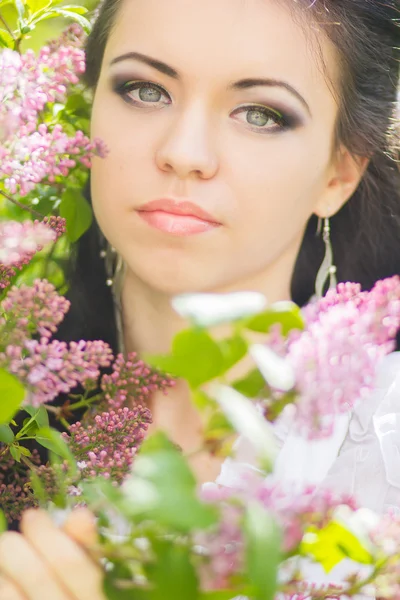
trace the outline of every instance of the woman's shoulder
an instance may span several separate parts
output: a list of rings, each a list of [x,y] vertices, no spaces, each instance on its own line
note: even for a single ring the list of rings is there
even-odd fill
[[[349,493],[354,495],[360,504],[380,512],[389,508],[400,510],[400,352],[394,352],[384,358],[378,368],[373,392],[361,401],[349,412],[336,417],[333,435],[327,439],[309,440],[297,434],[295,429],[283,418],[276,424],[275,433],[280,449],[272,477],[281,483],[301,488],[307,485],[328,487],[340,493]],[[223,466],[217,482],[224,485],[233,486],[242,473],[250,468],[254,470],[255,456],[250,440],[241,438],[237,445],[235,458],[227,460]]]

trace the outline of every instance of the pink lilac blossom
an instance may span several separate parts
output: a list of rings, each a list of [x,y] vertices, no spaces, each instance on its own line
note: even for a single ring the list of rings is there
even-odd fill
[[[79,48],[83,48],[87,35],[82,27],[77,23],[72,23],[63,30],[59,37],[55,39],[48,42],[48,46],[51,52],[54,52],[63,46],[71,46]]]
[[[395,337],[400,325],[400,278],[396,276],[377,283],[370,292],[361,292],[359,285],[348,283],[339,285],[336,290],[332,290],[321,300],[310,304],[302,311],[306,321],[306,328],[303,332],[295,331],[285,340],[276,329],[272,332],[268,341],[269,345],[288,361],[295,373],[297,398],[295,402],[296,408],[295,426],[301,434],[311,438],[323,437],[331,434],[335,415],[348,411],[358,402],[366,399],[373,389],[376,371],[381,359],[395,348]],[[273,393],[273,400],[279,401],[282,395]]]
[[[118,355],[113,365],[113,370],[111,374],[102,376],[101,387],[110,408],[117,409],[129,402],[133,402],[136,404],[144,404],[155,391],[160,390],[166,393],[167,388],[175,386],[175,381],[160,371],[151,368],[140,359],[136,353],[130,353],[126,360],[122,354]]]
[[[83,132],[78,130],[73,137],[69,137],[63,130],[60,124],[55,125],[51,131],[43,123],[38,126],[37,131],[30,132],[25,125],[20,128],[18,135],[14,136],[10,142],[0,147],[0,177],[4,179],[4,185],[10,194],[18,194],[23,197],[33,190],[40,182],[54,183],[57,177],[65,178],[78,162],[90,169],[93,156],[105,157],[107,153],[107,148],[101,140],[96,139],[92,142]]]
[[[37,56],[31,49],[23,54],[7,49],[0,51],[0,125],[3,129],[3,140],[8,138],[22,126],[26,126],[26,134],[32,133],[36,128],[39,114],[49,102],[64,102],[67,90],[67,85],[77,83],[81,74],[85,71],[85,55],[83,49],[71,45],[51,48],[45,45]]]
[[[17,267],[30,261],[33,255],[47,244],[55,240],[57,236],[55,231],[45,223],[34,222],[28,220],[24,222],[6,221],[0,224],[0,264],[6,267]]]
[[[121,483],[130,470],[134,457],[144,438],[149,425],[152,421],[150,410],[139,405],[130,409],[126,407],[101,413],[95,416],[93,424],[83,424],[79,422],[71,426],[69,434],[65,433],[63,435],[75,457],[81,470],[81,476],[85,478],[100,475],[117,483]]]
[[[32,286],[21,285],[20,287],[12,287],[0,305],[7,317],[0,317],[0,325],[2,333],[2,345],[23,343],[25,339],[34,333],[38,333],[42,338],[50,338],[56,331],[58,326],[64,318],[70,307],[70,302],[58,293],[53,285],[47,281],[37,279]]]
[[[17,376],[24,384],[28,391],[25,403],[36,407],[44,403],[53,401],[60,393],[67,394],[79,384],[84,386],[92,384],[100,377],[100,368],[110,366],[112,359],[112,352],[108,345],[101,341],[83,341],[66,343],[55,340],[50,342],[48,338],[44,337],[39,340],[26,340],[21,344],[9,344],[0,355],[0,366]]]
[[[7,235],[11,235],[12,240],[11,245],[15,244],[15,234],[17,230],[23,240],[25,233],[29,239],[32,229],[38,232],[45,226],[53,232],[52,241],[54,241],[64,234],[66,229],[66,222],[64,218],[53,216],[43,218],[42,223],[37,220],[33,222],[27,221],[26,224],[17,222],[16,227],[11,225],[16,222],[8,221],[7,224],[12,226],[7,228],[8,234],[4,234],[2,242],[1,225],[0,228],[0,256],[2,246],[6,246],[6,239]],[[0,259],[0,290],[7,288],[10,284],[12,279],[16,274],[18,270],[22,270],[25,265],[29,263],[33,255],[38,251],[42,249],[42,244],[44,244],[43,238],[32,252],[28,252],[26,247],[17,249],[17,253],[20,260],[12,264],[12,266],[3,264]],[[15,259],[17,257],[14,248],[13,253]],[[46,233],[49,238],[51,234]]]
[[[200,553],[208,557],[208,563],[202,574],[203,583],[207,589],[220,589],[228,587],[233,576],[240,574],[245,564],[245,541],[243,531],[243,519],[246,507],[251,502],[257,501],[267,511],[275,516],[282,529],[282,551],[287,556],[296,551],[309,527],[323,528],[330,522],[338,506],[347,505],[352,511],[358,508],[351,497],[336,495],[330,491],[322,490],[310,486],[300,492],[284,488],[278,483],[263,479],[258,474],[250,474],[239,480],[233,488],[209,484],[203,487],[201,497],[204,501],[217,504],[223,513],[217,527],[196,537]]]

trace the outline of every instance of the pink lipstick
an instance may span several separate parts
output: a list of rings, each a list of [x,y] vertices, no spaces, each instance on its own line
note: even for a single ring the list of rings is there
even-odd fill
[[[222,225],[213,216],[197,205],[190,201],[184,200],[178,200],[170,198],[165,198],[152,201],[141,206],[137,211],[140,217],[150,226],[166,233],[178,236],[188,236],[203,233],[214,229]]]

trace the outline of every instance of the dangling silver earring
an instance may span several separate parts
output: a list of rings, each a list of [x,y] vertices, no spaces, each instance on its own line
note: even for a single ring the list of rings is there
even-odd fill
[[[124,354],[125,350],[123,330],[122,313],[121,299],[123,282],[125,271],[125,263],[122,258],[117,252],[116,249],[106,242],[105,247],[100,253],[101,258],[103,258],[105,262],[105,267],[107,278],[105,284],[111,288],[113,299],[117,331],[118,351]]]
[[[337,269],[333,261],[333,252],[330,233],[331,233],[329,217],[324,219],[323,233],[322,235],[325,246],[325,255],[317,275],[315,285],[315,293],[318,298],[322,298],[324,294],[324,288],[329,277],[329,289],[336,287],[337,283],[336,273]],[[318,226],[318,232],[321,232],[322,223],[322,219],[319,217]]]

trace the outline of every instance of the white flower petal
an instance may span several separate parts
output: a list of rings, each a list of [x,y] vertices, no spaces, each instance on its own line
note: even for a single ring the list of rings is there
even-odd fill
[[[176,312],[183,317],[191,320],[200,326],[207,327],[221,323],[228,322],[260,313],[267,307],[267,300],[264,295],[257,292],[236,292],[229,294],[185,294],[174,297],[172,301],[172,305]]]
[[[271,427],[254,404],[254,403],[231,387],[215,384],[211,386],[211,393],[218,403],[226,416],[238,433],[244,437],[252,444],[256,451],[259,458],[270,467],[272,467],[278,452],[277,444]]]
[[[295,374],[291,365],[283,358],[279,356],[267,346],[260,344],[256,344],[250,347],[249,352],[267,383],[273,388],[281,391],[288,392],[295,386]]]

